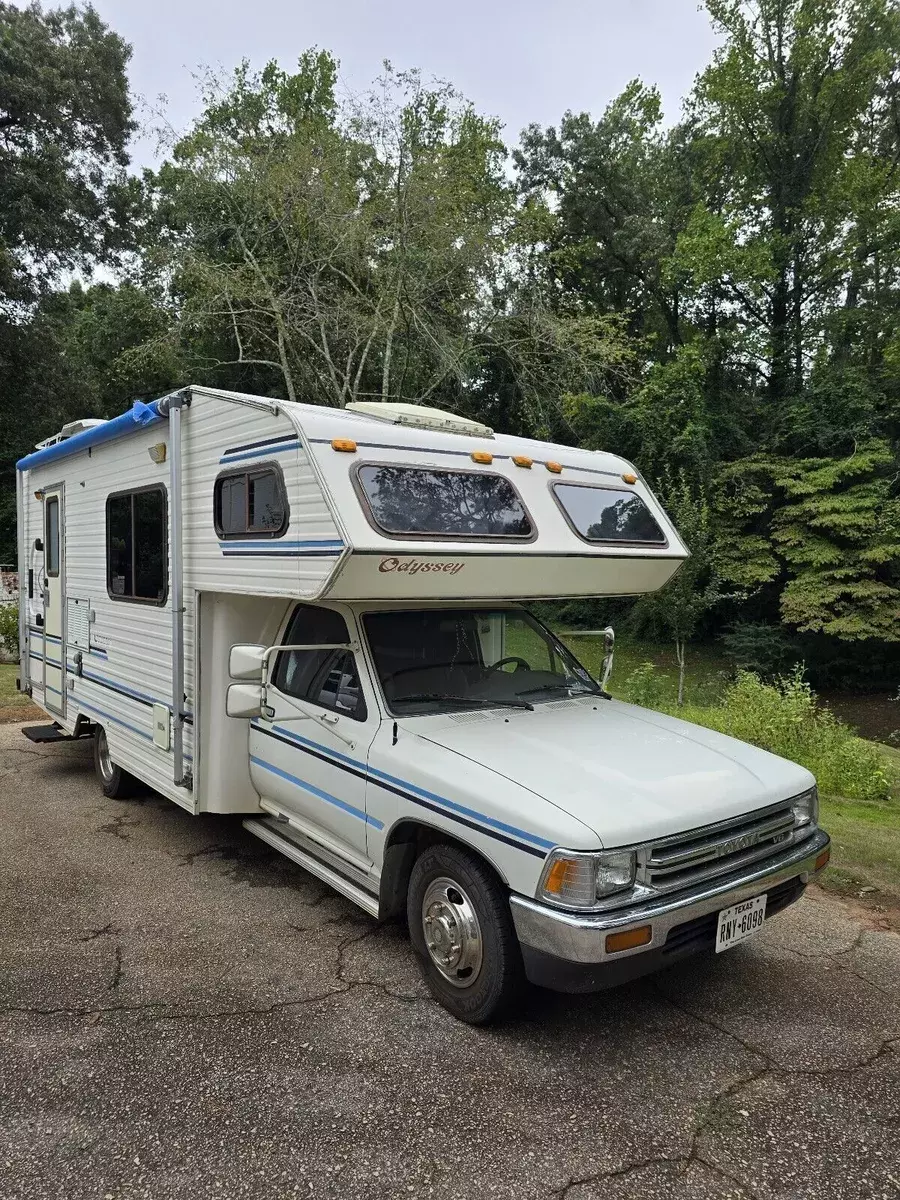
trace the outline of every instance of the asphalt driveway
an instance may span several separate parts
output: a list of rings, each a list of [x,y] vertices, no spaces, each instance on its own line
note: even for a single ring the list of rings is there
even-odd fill
[[[0,1189],[2,1200],[169,1200],[311,1197],[616,1200],[628,1198],[900,1198],[900,936],[841,902],[816,894],[773,921],[752,944],[595,998],[534,992],[515,1021],[497,1030],[474,1030],[457,1023],[425,995],[401,929],[378,925],[226,818],[193,818],[152,794],[138,801],[107,801],[94,782],[88,744],[32,747],[13,726],[0,726]]]

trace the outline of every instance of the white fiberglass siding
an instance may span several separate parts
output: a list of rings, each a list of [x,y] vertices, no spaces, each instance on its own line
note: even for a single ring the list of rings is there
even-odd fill
[[[111,598],[106,587],[106,501],[114,493],[159,483],[170,506],[168,463],[154,464],[149,455],[150,446],[168,439],[168,423],[158,422],[128,436],[40,466],[26,473],[27,551],[36,577],[29,621],[29,651],[37,650],[43,640],[33,619],[39,610],[44,557],[30,549],[35,537],[41,537],[42,507],[34,492],[60,483],[64,484],[63,529],[64,606],[72,597],[87,601],[95,616],[90,626],[90,650],[83,651],[82,674],[77,673],[74,646],[66,648],[66,712],[62,725],[71,732],[79,713],[105,727],[113,759],[125,765],[154,788],[192,810],[194,805],[190,792],[173,786],[173,754],[153,743],[153,703],[161,703],[172,709],[172,616],[168,595],[164,606]],[[186,626],[187,712],[193,712],[193,690],[189,665],[192,661],[192,603],[188,601]],[[185,763],[190,769],[193,753],[193,728],[185,728]],[[42,703],[40,686],[35,686],[37,658],[30,656],[35,701]]]
[[[293,597],[318,595],[342,554],[345,544],[293,422],[286,415],[195,389],[183,421],[183,471],[185,587],[194,590]],[[290,513],[288,526],[282,537],[220,540],[215,531],[213,507],[215,480],[224,473],[259,467],[271,463],[281,466]]]

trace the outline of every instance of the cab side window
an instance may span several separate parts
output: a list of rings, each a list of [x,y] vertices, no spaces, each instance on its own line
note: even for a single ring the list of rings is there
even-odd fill
[[[279,655],[273,679],[276,688],[286,694],[357,720],[365,720],[367,714],[354,654],[348,649],[286,651]],[[295,609],[284,638],[284,644],[346,644],[351,640],[343,616],[331,610],[300,603]]]

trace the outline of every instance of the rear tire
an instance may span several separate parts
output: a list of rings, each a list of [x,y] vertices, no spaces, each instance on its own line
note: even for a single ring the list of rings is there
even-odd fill
[[[94,736],[94,760],[95,770],[104,795],[110,798],[121,799],[130,797],[134,794],[137,784],[136,779],[112,761],[104,728],[97,726]]]
[[[508,893],[487,866],[473,854],[455,846],[440,844],[425,849],[413,866],[407,896],[407,912],[411,942],[432,995],[455,1017],[469,1024],[486,1024],[506,1013],[523,992],[525,984],[521,953],[511,918]]]

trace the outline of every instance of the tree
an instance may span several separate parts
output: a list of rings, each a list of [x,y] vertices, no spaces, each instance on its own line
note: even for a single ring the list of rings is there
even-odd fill
[[[125,72],[131,49],[102,23],[94,9],[71,7],[42,12],[37,2],[24,9],[0,2],[0,311],[10,315],[10,304],[26,303],[54,283],[61,273],[107,259],[128,242],[127,220],[137,189],[126,177],[126,144],[134,128]]]
[[[680,472],[664,481],[660,487],[660,497],[691,554],[672,579],[658,592],[642,597],[637,603],[635,617],[637,623],[666,633],[674,642],[678,667],[678,686],[677,701],[680,708],[684,702],[684,683],[687,645],[696,635],[712,610],[727,596],[719,569],[718,552],[709,503],[703,492],[697,490],[686,473]]]

